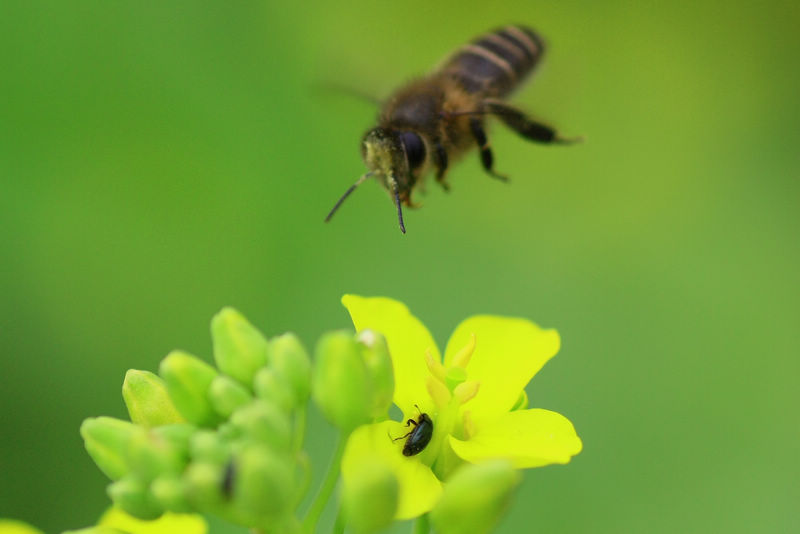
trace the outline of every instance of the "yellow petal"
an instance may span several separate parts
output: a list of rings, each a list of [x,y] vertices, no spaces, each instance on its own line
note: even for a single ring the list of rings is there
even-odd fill
[[[367,298],[354,295],[345,295],[342,299],[342,303],[348,310],[357,331],[372,329],[383,334],[386,339],[392,359],[395,382],[394,401],[405,414],[415,411],[414,405],[419,404],[423,411],[431,407],[427,403],[428,396],[425,385],[428,372],[425,356],[426,350],[430,350],[436,360],[441,362],[441,356],[429,331],[418,319],[411,314],[406,306],[400,302],[384,297]]]
[[[401,454],[403,440],[392,441],[392,437],[400,437],[408,431],[399,423],[392,421],[385,421],[380,423],[358,427],[349,437],[341,464],[343,478],[358,476],[358,466],[368,457],[373,462],[376,458],[384,462],[397,477],[399,489],[396,519],[401,520],[413,518],[428,512],[438,500],[442,490],[441,484],[429,467],[421,462],[415,457],[406,457]]]
[[[20,521],[9,519],[0,519],[0,534],[41,534],[43,532],[27,524]]]
[[[468,318],[459,325],[449,340],[445,353],[445,366],[451,365],[457,353],[470,342],[471,334],[475,334],[476,348],[467,367],[468,377],[481,383],[480,392],[470,403],[470,408],[475,418],[503,413],[512,409],[525,386],[550,358],[556,354],[560,346],[560,337],[554,329],[544,330],[528,320],[484,315]]]
[[[490,419],[475,421],[475,432],[468,441],[463,441],[450,437],[450,443],[456,454],[465,460],[474,463],[487,459],[502,458],[510,460],[516,468],[525,468],[538,467],[555,463],[565,464],[582,449],[582,443],[570,421],[558,413],[540,409],[530,409],[511,412]]]
[[[155,520],[142,520],[135,518],[118,508],[110,507],[103,515],[97,525],[111,527],[133,534],[171,534],[175,533],[188,534],[206,534],[208,530],[207,523],[201,515],[193,514],[177,514],[168,512]]]

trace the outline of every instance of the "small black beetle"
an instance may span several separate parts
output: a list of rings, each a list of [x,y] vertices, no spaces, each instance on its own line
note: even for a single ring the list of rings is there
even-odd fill
[[[415,427],[407,434],[393,439],[393,441],[405,438],[408,438],[401,453],[405,456],[413,456],[421,452],[428,444],[432,438],[433,430],[433,423],[430,417],[425,413],[420,413],[418,420],[408,419],[406,426],[414,425]]]

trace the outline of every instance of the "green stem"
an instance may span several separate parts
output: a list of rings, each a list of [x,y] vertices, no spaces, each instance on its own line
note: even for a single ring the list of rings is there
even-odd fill
[[[310,508],[303,522],[304,531],[309,534],[315,532],[316,525],[320,517],[326,506],[329,499],[335,488],[340,473],[341,461],[343,454],[347,436],[341,434],[337,440],[336,448],[332,458],[326,475]]]
[[[344,534],[346,523],[345,517],[342,509],[340,508],[338,511],[334,526],[331,534]]]
[[[299,507],[310,486],[312,477],[310,461],[308,455],[303,451],[297,452],[296,459],[297,465],[300,471],[300,475],[301,477],[298,484],[297,495],[295,501],[295,508]]]
[[[424,514],[418,517],[412,528],[412,534],[428,534],[430,530],[429,519],[427,514]]]
[[[305,405],[298,408],[295,418],[294,424],[293,449],[295,453],[300,451],[302,449],[306,427],[306,409]]]

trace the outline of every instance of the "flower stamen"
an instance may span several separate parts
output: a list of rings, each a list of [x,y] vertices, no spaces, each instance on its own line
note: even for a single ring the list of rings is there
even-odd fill
[[[461,383],[456,387],[453,392],[456,399],[463,405],[477,395],[480,386],[480,382],[472,380]]]
[[[432,351],[429,347],[425,352],[425,359],[427,367],[430,373],[436,378],[440,381],[444,383],[446,380],[446,376],[447,372],[442,363],[438,361],[436,357],[433,355]]]
[[[464,347],[458,351],[454,357],[452,363],[453,367],[459,367],[465,370],[474,352],[476,345],[476,337],[474,333],[470,333],[470,339]]]
[[[428,377],[426,384],[427,389],[438,410],[441,411],[448,405],[451,399],[451,394],[448,388],[440,381],[433,377]]]

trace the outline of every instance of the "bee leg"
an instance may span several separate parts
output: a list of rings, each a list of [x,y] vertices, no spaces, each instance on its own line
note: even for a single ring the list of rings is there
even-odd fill
[[[434,150],[435,150],[434,157],[434,163],[436,167],[436,180],[446,192],[450,192],[450,186],[446,181],[444,176],[448,167],[448,158],[447,153],[443,146],[438,142],[436,142]]]
[[[498,173],[493,170],[493,155],[488,142],[481,119],[473,118],[470,121],[470,127],[473,135],[479,147],[482,165],[488,174],[495,178],[506,182],[510,179],[506,176]]]
[[[536,142],[552,144],[569,144],[582,141],[582,138],[565,138],[559,135],[554,128],[535,121],[530,118],[523,112],[513,107],[501,102],[492,100],[487,102],[486,101],[488,112],[496,116],[510,128],[523,137]]]

